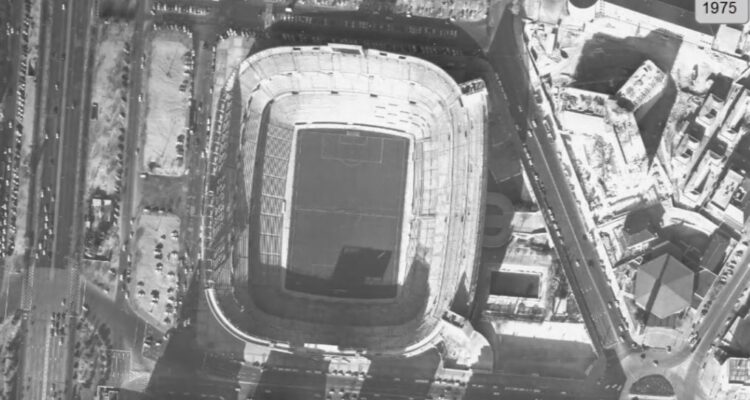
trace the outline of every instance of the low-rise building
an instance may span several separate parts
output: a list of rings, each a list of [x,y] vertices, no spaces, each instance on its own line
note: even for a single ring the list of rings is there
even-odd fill
[[[729,357],[724,364],[726,371],[727,382],[729,385],[740,386],[750,386],[750,359],[745,358]]]
[[[618,104],[624,108],[633,111],[658,96],[666,86],[667,80],[667,75],[650,60],[646,60],[636,70],[618,91],[617,94]]]
[[[689,307],[692,299],[694,284],[694,273],[680,261],[669,254],[663,254],[639,267],[635,278],[634,297],[638,307],[660,319],[665,319]]]
[[[502,263],[494,263],[486,266],[490,269],[490,294],[487,304],[487,312],[493,314],[506,315],[524,319],[540,320],[544,317],[550,295],[548,285],[550,270],[553,261],[551,253],[540,251],[518,241],[514,241],[509,245]]]

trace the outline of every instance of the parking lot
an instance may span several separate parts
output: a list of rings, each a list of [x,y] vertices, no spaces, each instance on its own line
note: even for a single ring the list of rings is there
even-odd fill
[[[177,216],[169,214],[150,213],[142,215],[139,219],[135,235],[131,263],[132,267],[125,271],[122,279],[129,287],[129,296],[132,304],[151,320],[160,330],[166,330],[174,324],[177,311],[181,303],[179,296],[181,289],[180,277],[182,262],[180,254],[179,237],[180,220]]]

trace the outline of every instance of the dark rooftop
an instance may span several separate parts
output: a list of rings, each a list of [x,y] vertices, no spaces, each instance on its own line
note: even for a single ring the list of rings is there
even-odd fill
[[[709,270],[701,268],[698,273],[695,282],[695,295],[702,299],[706,294],[713,283],[717,275]]]
[[[588,8],[596,4],[597,0],[570,0],[570,3],[574,6],[580,8]]]
[[[721,268],[721,262],[723,261],[726,250],[730,242],[730,238],[720,231],[716,231],[711,237],[711,239],[701,259],[701,266],[714,273],[718,273]]]
[[[494,295],[533,298],[539,298],[539,294],[540,282],[539,275],[526,274],[498,271],[492,271],[490,293]]]
[[[732,78],[722,75],[713,75],[713,82],[711,88],[709,89],[709,93],[712,94],[722,101],[726,101],[733,82]]]
[[[719,25],[700,24],[695,19],[694,13],[689,9],[678,7],[662,0],[605,0],[609,3],[665,21],[685,28],[713,36],[718,29]]]

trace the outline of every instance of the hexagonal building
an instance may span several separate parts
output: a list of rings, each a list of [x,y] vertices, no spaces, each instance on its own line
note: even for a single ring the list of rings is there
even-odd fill
[[[317,47],[278,47],[251,55],[232,73],[221,94],[209,145],[211,150],[204,230],[210,285],[206,292],[211,311],[228,331],[244,341],[286,348],[401,355],[416,353],[438,342],[443,319],[462,281],[471,282],[477,254],[484,186],[485,131],[487,124],[487,92],[481,79],[459,85],[445,71],[422,59],[346,45],[332,45]]]

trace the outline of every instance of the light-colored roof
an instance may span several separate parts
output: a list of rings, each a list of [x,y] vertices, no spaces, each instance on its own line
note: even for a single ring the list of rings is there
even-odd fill
[[[641,266],[637,272],[635,286],[635,299],[638,306],[659,318],[665,318],[688,307],[693,293],[694,273],[678,260],[668,254],[664,254]]]

